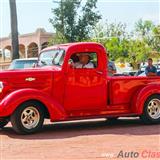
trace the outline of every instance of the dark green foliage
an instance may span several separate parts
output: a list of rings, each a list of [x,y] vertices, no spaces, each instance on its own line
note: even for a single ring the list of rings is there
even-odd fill
[[[54,17],[49,19],[49,20],[53,26],[56,31],[57,35],[56,39],[61,39],[62,42],[70,42],[83,41],[89,38],[90,38],[92,30],[96,25],[97,23],[101,18],[100,14],[96,11],[96,6],[97,0],[87,0],[84,6],[82,6],[81,0],[61,0],[57,8],[51,10],[54,16]]]

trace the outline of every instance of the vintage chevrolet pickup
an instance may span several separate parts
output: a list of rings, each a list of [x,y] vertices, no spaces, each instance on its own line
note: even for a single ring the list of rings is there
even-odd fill
[[[44,119],[47,118],[53,122],[94,118],[107,118],[110,120],[125,116],[139,116],[146,124],[154,124],[160,122],[160,80],[159,76],[147,77],[115,76],[111,77],[107,75],[107,63],[108,61],[105,48],[101,44],[90,42],[63,44],[47,48],[41,51],[37,65],[35,68],[31,69],[4,71],[0,73],[0,128],[2,128],[10,121],[15,131],[20,134],[28,134],[36,132],[42,128]],[[91,67],[74,67],[79,63],[80,56],[84,53],[89,56],[89,62]]]

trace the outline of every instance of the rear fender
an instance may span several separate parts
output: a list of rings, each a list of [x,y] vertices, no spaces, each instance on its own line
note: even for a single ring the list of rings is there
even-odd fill
[[[51,121],[58,120],[63,120],[66,118],[66,114],[63,108],[60,104],[45,93],[35,89],[19,89],[21,90],[17,90],[11,93],[5,97],[3,99],[0,103],[0,117],[9,116],[13,113],[18,106],[24,102],[30,100],[35,100],[39,101],[45,105],[49,112]]]
[[[146,101],[148,98],[149,97],[152,95],[156,94],[160,94],[160,84],[151,84],[138,91],[137,91],[133,98],[131,105],[131,109],[133,113],[135,113],[139,115],[141,115],[143,112],[144,105]]]

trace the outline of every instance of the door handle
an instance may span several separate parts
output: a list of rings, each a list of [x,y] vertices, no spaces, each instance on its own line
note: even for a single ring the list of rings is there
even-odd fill
[[[103,71],[96,71],[96,73],[102,75],[103,73]]]

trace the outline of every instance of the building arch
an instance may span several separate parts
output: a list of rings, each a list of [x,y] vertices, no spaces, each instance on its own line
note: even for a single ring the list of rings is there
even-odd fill
[[[50,42],[44,42],[43,44],[42,42],[41,49],[47,48],[45,47],[48,47],[49,43]]]
[[[19,34],[19,41],[20,47],[19,45],[20,51],[20,58],[27,57],[25,58],[32,57],[36,57],[40,51],[40,50],[46,48],[48,45],[48,41],[49,43],[50,39],[55,37],[55,34],[50,32],[46,32],[45,29],[41,28],[38,28],[37,30],[31,33],[21,34]],[[8,65],[11,61],[12,57],[11,40],[11,36],[9,35],[10,36],[0,38],[0,64],[5,66],[6,64],[7,61],[8,63],[7,62]],[[10,58],[9,59],[5,57],[5,52],[8,58],[9,54],[10,56]],[[0,65],[0,69],[2,68]]]
[[[11,51],[11,45],[7,45],[9,46],[5,46],[4,49],[4,50],[8,50]]]
[[[38,44],[34,42],[33,42],[29,44],[28,47],[27,52],[28,58],[33,57],[37,57],[38,55]]]
[[[11,49],[12,51],[11,46],[12,45],[7,45],[9,46],[5,46],[3,50],[3,55],[4,61],[11,61],[12,55]]]

